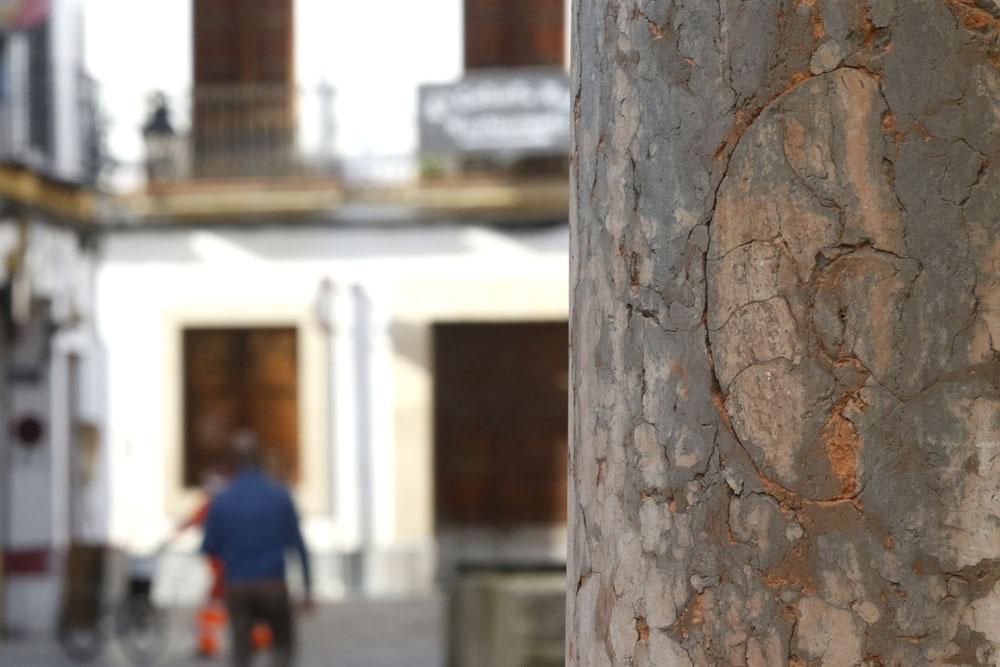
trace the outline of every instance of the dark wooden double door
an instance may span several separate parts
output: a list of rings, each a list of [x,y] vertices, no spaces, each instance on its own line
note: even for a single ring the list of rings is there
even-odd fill
[[[436,520],[439,526],[474,526],[555,525],[566,521],[568,388],[568,328],[566,322],[539,322],[535,323],[490,323],[444,324],[434,327],[435,443]]]
[[[238,429],[250,429],[261,442],[266,466],[275,474],[289,481],[296,481],[299,472],[298,375],[298,346],[296,328],[189,328],[183,334],[184,396],[184,481],[186,486],[197,486],[206,472],[228,469],[230,442]]]

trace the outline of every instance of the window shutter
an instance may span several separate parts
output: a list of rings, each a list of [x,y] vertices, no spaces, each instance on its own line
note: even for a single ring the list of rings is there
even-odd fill
[[[565,31],[564,0],[465,0],[465,63],[467,69],[506,67],[549,66],[560,66],[564,64]]]

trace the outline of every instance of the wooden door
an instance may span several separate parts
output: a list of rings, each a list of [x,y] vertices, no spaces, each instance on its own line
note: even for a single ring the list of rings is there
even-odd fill
[[[566,520],[567,431],[568,409],[568,329],[566,323],[482,324],[444,324],[434,328],[435,444],[436,519],[440,525],[505,526],[519,524],[557,524]]]
[[[275,475],[294,482],[298,475],[298,381],[297,334],[295,328],[200,328],[185,330],[183,337],[184,377],[184,480],[186,486],[197,486],[204,472],[226,468],[228,461],[228,451],[232,436],[239,428],[249,428],[260,440],[266,464]]]
[[[293,0],[194,0],[193,14],[194,54],[193,144],[196,169],[201,176],[226,177],[256,175],[273,175],[286,167],[294,140]]]
[[[465,64],[467,69],[506,67],[546,66],[562,66],[565,59],[565,0],[464,0],[465,28]]]

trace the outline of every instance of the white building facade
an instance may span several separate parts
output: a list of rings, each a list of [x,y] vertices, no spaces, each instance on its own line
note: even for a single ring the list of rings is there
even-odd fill
[[[53,0],[49,2],[7,3],[0,21],[0,187],[4,204],[0,212],[0,287],[2,306],[0,344],[0,419],[10,426],[0,438],[0,549],[4,558],[0,572],[0,618],[11,633],[52,630],[57,611],[67,546],[74,541],[107,541],[110,517],[108,468],[102,445],[104,351],[94,327],[93,289],[96,266],[94,238],[84,219],[82,188],[96,180],[99,164],[96,102],[93,82],[83,70],[83,1]]]
[[[420,209],[429,198],[419,179],[422,166],[418,151],[418,89],[422,84],[455,81],[464,75],[463,1],[353,3],[295,0],[292,53],[295,85],[302,91],[333,90],[334,132],[311,115],[312,103],[296,105],[297,146],[304,152],[333,150],[339,179],[382,189],[378,205],[321,191],[323,208],[308,216],[286,214],[275,202],[288,193],[230,188],[200,196],[194,207],[236,200],[253,224],[232,213],[172,213],[155,194],[142,194],[145,150],[140,129],[149,119],[148,93],[162,90],[170,100],[183,99],[196,86],[192,3],[155,0],[91,0],[85,8],[85,64],[98,82],[108,115],[108,148],[120,164],[107,183],[122,196],[121,216],[101,236],[94,295],[96,331],[106,355],[101,418],[102,444],[108,465],[107,539],[129,553],[154,550],[203,499],[189,466],[191,368],[185,341],[196,331],[283,330],[293,336],[297,475],[293,487],[315,562],[316,591],[324,599],[350,594],[400,595],[430,591],[444,563],[504,556],[534,562],[560,562],[566,553],[564,524],[511,525],[445,529],[439,522],[436,494],[435,330],[445,323],[521,324],[567,321],[567,211],[564,203],[537,214],[523,204],[540,184],[523,182],[510,188],[452,187],[446,196],[465,203]],[[173,572],[166,596],[176,604],[195,604],[207,586],[207,574],[197,554],[198,532],[190,531],[172,544],[164,567]],[[193,123],[179,102],[172,118],[181,133]],[[272,210],[260,217],[249,200]]]
[[[152,549],[200,500],[200,490],[182,485],[182,330],[193,327],[287,326],[295,328],[299,342],[299,405],[301,476],[296,492],[315,559],[320,595],[339,596],[359,585],[364,592],[405,594],[429,590],[433,583],[436,549],[434,520],[432,326],[443,321],[560,321],[566,319],[566,229],[561,227],[507,232],[468,225],[410,229],[245,229],[122,232],[106,239],[96,290],[99,335],[108,349],[108,454],[112,469],[111,525],[114,542],[135,550]],[[175,546],[177,557],[196,552],[196,532]],[[559,540],[540,546],[548,557],[559,558]],[[361,557],[364,581],[348,570]]]

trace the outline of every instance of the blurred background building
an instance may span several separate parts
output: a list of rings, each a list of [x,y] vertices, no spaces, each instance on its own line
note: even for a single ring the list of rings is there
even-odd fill
[[[97,262],[95,187],[100,168],[98,110],[95,84],[82,67],[84,59],[82,1],[51,2],[27,1],[0,3],[0,250],[3,280],[0,292],[0,419],[9,427],[0,431],[3,447],[0,459],[0,589],[4,602],[0,610],[5,625],[14,629],[51,630],[61,588],[62,556],[72,541],[108,539],[110,481],[102,464],[98,425],[106,416],[103,403],[104,352],[95,329],[93,291]]]
[[[444,0],[343,3],[326,0],[29,0],[6,3],[27,13],[4,30],[0,52],[0,244],[6,255],[3,413],[14,426],[4,443],[0,488],[3,593],[8,627],[34,632],[52,628],[66,548],[74,542],[110,545],[132,553],[153,550],[203,499],[202,481],[223,463],[227,439],[238,426],[251,426],[265,443],[273,470],[291,483],[301,508],[321,596],[418,594],[452,581],[458,571],[478,567],[561,566],[565,557],[567,374],[567,159],[569,147],[568,5],[561,0]],[[175,603],[194,604],[208,583],[193,534],[171,545]]]

